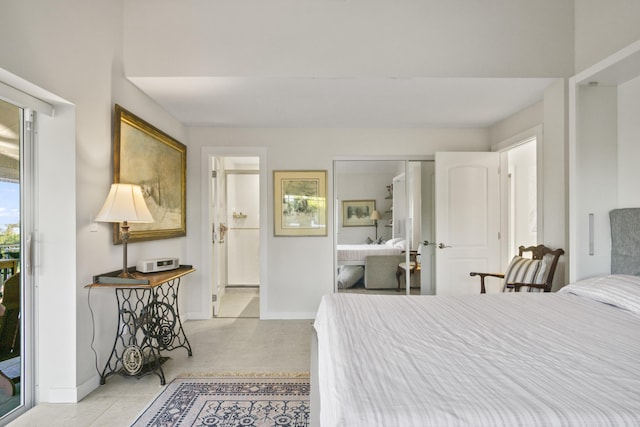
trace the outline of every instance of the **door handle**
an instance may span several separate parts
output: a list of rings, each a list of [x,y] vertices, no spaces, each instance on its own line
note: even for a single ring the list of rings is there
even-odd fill
[[[449,248],[453,246],[449,246],[442,243],[440,243],[436,246],[440,249]]]
[[[33,271],[35,262],[36,240],[36,231],[30,233],[27,239],[26,244],[26,255],[25,259],[27,274],[33,274]]]
[[[228,228],[224,223],[220,223],[219,226],[219,233],[220,231],[219,242],[220,244],[224,243],[226,232],[227,234]]]

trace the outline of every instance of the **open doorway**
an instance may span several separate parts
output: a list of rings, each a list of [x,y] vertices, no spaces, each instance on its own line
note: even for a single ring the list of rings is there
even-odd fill
[[[538,148],[537,137],[533,136],[518,141],[501,152],[501,168],[508,172],[502,176],[503,198],[502,210],[507,222],[502,225],[503,231],[508,237],[503,248],[502,265],[503,269],[513,257],[518,254],[518,246],[534,246],[538,244],[539,229],[541,225],[538,217],[539,183],[537,153]]]
[[[219,318],[260,317],[261,233],[260,178],[260,158],[256,156],[212,156],[210,214],[212,225],[211,251],[212,255],[212,288],[213,316]]]

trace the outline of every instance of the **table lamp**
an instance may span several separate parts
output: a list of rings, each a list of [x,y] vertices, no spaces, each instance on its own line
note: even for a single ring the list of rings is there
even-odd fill
[[[141,187],[137,185],[117,183],[111,185],[110,191],[102,208],[96,217],[94,221],[103,222],[120,223],[121,236],[123,244],[123,268],[118,277],[127,278],[134,277],[128,272],[127,261],[127,243],[130,236],[129,229],[129,223],[149,223],[154,222],[152,215],[148,209],[143,196]]]
[[[370,217],[373,221],[374,219],[374,223],[376,234],[376,242],[378,239],[378,220],[381,219],[380,211],[374,210],[371,215]]]

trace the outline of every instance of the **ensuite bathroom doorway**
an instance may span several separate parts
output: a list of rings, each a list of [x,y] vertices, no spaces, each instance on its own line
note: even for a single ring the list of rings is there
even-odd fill
[[[213,250],[213,316],[219,318],[260,318],[260,157],[243,156],[213,158],[212,184]]]

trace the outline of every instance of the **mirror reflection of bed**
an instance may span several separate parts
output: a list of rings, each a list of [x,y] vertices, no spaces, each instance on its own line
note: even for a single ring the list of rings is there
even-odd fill
[[[420,245],[424,241],[431,241],[433,233],[433,161],[375,160],[336,160],[334,164],[334,197],[336,209],[336,251],[335,288],[337,292],[404,295],[409,294],[433,294],[432,276],[433,247]],[[350,221],[347,212],[350,204],[367,205],[367,209],[374,209],[381,217],[376,220]],[[400,275],[401,287],[398,286],[398,265],[415,260],[407,258],[412,254],[419,253],[417,266],[409,276],[410,286],[408,292],[405,285],[405,274]]]

